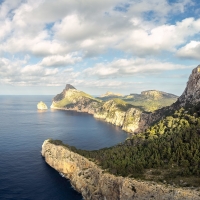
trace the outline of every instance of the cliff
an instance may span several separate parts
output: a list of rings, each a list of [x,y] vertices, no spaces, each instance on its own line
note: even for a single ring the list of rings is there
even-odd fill
[[[174,199],[187,200],[198,200],[200,195],[199,191],[186,189],[177,188],[169,186],[162,184],[158,184],[153,182],[141,181],[130,178],[117,177],[113,175],[106,173],[101,169],[94,163],[83,157],[69,150],[67,147],[60,144],[52,144],[56,141],[45,140],[43,144],[41,153],[47,163],[52,167],[58,171],[64,174],[65,177],[70,180],[73,187],[82,195],[85,200],[132,200],[130,199],[139,200],[144,200],[155,199],[159,200],[163,199],[168,200]]]
[[[187,104],[195,104],[199,102],[200,102],[200,65],[197,66],[197,67],[192,70],[192,74],[191,74],[187,83],[187,85],[183,93],[178,99],[177,103],[181,106],[185,106]]]
[[[141,95],[136,94],[130,95],[121,99],[111,99],[105,102],[99,99],[93,97],[81,91],[76,90],[74,87],[68,84],[62,93],[58,94],[53,100],[51,107],[55,109],[74,110],[80,112],[86,112],[92,114],[96,118],[102,119],[112,124],[119,126],[124,130],[131,133],[137,133],[143,131],[163,117],[174,111],[179,108],[188,104],[197,104],[200,100],[200,66],[197,66],[192,72],[190,76],[188,81],[187,86],[183,93],[174,104],[162,108],[151,112],[145,112],[138,106],[137,102],[144,103],[149,105],[150,104],[155,103],[156,99],[158,101],[166,100],[166,98],[172,100],[171,103],[178,97],[175,95],[159,91],[151,90],[145,91],[141,93]],[[134,105],[132,104],[134,99]]]
[[[97,108],[101,105],[101,100],[96,99],[91,96],[90,95],[78,90],[69,84],[67,84],[65,89],[64,89],[62,93],[58,94],[53,98],[53,102],[52,103],[51,108],[56,109],[72,110],[80,112],[84,112],[91,113],[91,114],[95,113]]]
[[[104,102],[91,96],[90,95],[76,89],[72,85],[67,84],[66,88],[59,94],[54,97],[51,108],[56,109],[69,110],[73,110],[79,112],[86,112],[93,115],[95,118],[102,119],[109,123],[113,124],[120,127],[124,130],[131,133],[137,133],[143,130],[153,123],[158,120],[160,116],[160,112],[152,113],[151,114],[144,112],[140,109],[126,102],[121,99],[112,99]]]

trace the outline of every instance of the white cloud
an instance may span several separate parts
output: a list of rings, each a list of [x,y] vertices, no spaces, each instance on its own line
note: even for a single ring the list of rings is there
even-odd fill
[[[82,59],[82,58],[77,56],[77,53],[70,53],[72,54],[63,55],[65,56],[57,55],[50,56],[43,58],[42,62],[41,60],[41,65],[44,66],[57,66],[57,67],[61,66],[72,65],[76,63],[76,62],[80,62]]]
[[[200,41],[190,41],[190,42],[181,48],[177,51],[177,56],[184,58],[186,58],[187,60],[187,58],[191,59],[200,60]]]
[[[154,18],[167,17],[167,16],[170,12],[174,13],[173,12],[177,13],[184,12],[185,8],[192,4],[193,2],[190,0],[180,0],[176,2],[173,2],[169,3],[169,1],[165,0],[153,0],[149,1],[143,0],[137,0],[135,1],[130,2],[131,6],[129,11],[131,14],[135,14],[135,13],[139,15],[150,12],[152,12]]]
[[[155,27],[149,30],[140,29],[129,32],[131,34],[126,36],[122,42],[118,44],[118,48],[132,53],[135,55],[141,55],[143,56],[158,53],[165,50],[171,51],[175,51],[177,46],[181,44],[184,44],[189,36],[192,36],[198,33],[200,28],[200,19],[196,20],[193,18],[187,18],[180,22],[178,22],[174,25],[170,25],[168,24]]]
[[[86,76],[96,76],[100,78],[113,78],[111,77],[117,78],[115,77],[132,76],[137,74],[144,75],[151,74],[155,74],[159,73],[163,71],[167,71],[171,70],[182,69],[190,68],[192,66],[187,66],[175,64],[167,62],[161,62],[156,60],[142,59],[119,59],[109,63],[101,63],[97,64],[92,68],[88,68],[84,70],[85,77]]]
[[[176,3],[170,4],[165,0],[154,0],[150,2],[145,0],[137,1],[107,0],[97,1],[87,0],[78,2],[71,0],[68,1],[62,0],[55,1],[51,0],[39,0],[17,1],[18,3],[13,3],[9,0],[6,0],[0,8],[2,11],[2,21],[0,20],[0,26],[1,30],[0,37],[4,39],[1,43],[0,47],[0,51],[12,53],[23,52],[39,56],[58,55],[70,53],[76,51],[81,51],[87,56],[93,56],[104,53],[110,47],[115,48],[141,56],[157,53],[163,50],[172,51],[178,45],[184,43],[188,36],[196,34],[199,29],[198,20],[188,19],[174,25],[157,25],[162,22],[161,15],[165,18],[169,13],[174,11],[178,12],[182,12],[187,4],[188,5],[192,2],[188,0],[183,0]],[[144,14],[150,12],[157,13],[157,21],[145,19]],[[123,13],[116,10],[117,7],[124,6],[129,3],[127,12]],[[48,23],[52,23],[51,24],[47,30]],[[192,23],[191,27],[186,23]]]
[[[90,22],[89,20],[84,20],[86,19],[82,18],[75,14],[65,17],[61,22],[62,23],[56,23],[53,28],[53,29],[56,33],[56,35],[57,37],[70,42],[78,41],[82,39],[90,37],[96,34],[100,31],[100,26],[94,22]]]
[[[120,59],[121,56],[126,57],[127,53],[136,57],[153,58],[154,55],[158,56],[166,51],[172,57],[172,53],[176,53],[178,46],[184,46],[178,50],[178,55],[182,57],[199,59],[198,53],[199,49],[199,42],[194,39],[199,32],[200,28],[200,19],[196,18],[186,18],[179,22],[174,17],[188,9],[192,2],[191,0],[179,0],[174,3],[170,3],[166,0],[136,0],[132,1],[128,0],[103,0],[99,1],[89,0],[56,0],[5,0],[0,6],[0,56],[4,56],[16,58],[9,60],[5,58],[0,58],[0,74],[1,82],[12,84],[31,85],[63,85],[69,80],[73,83],[78,81],[82,76],[81,70],[71,68],[78,62],[82,62],[94,63],[94,68],[89,68],[84,71],[85,78],[95,79],[102,78],[118,78],[130,76],[137,74],[147,75],[148,73],[155,74],[164,70],[182,69],[186,66],[165,62],[163,63],[153,59]],[[84,82],[92,83],[94,87],[98,85],[113,87],[122,85],[123,81],[105,79],[100,81],[90,81],[80,80]],[[107,63],[95,63],[99,59],[98,55],[104,57],[109,60],[116,58],[113,62]],[[98,59],[90,61],[91,57],[95,57]],[[20,60],[24,55],[29,55],[25,58]],[[80,63],[81,69],[85,68]],[[70,68],[63,68],[70,65]],[[78,52],[76,55],[72,52]]]
[[[73,68],[71,68],[60,70],[57,68],[45,68],[43,67],[39,64],[32,65],[28,65],[26,64],[27,60],[27,56],[22,60],[9,60],[5,58],[0,58],[0,79],[1,84],[17,85],[24,86],[32,86],[41,85],[45,86],[54,85],[58,86],[59,85],[63,86],[62,85],[66,84],[67,80],[72,80],[78,76],[79,76],[79,72],[74,72]]]

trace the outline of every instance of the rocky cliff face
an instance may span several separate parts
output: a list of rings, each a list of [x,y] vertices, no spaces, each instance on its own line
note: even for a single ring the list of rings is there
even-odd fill
[[[183,93],[178,99],[178,103],[182,106],[186,105],[187,103],[191,104],[195,104],[199,102],[200,102],[200,65],[198,66],[192,70],[192,74],[191,74],[187,83],[187,85]]]
[[[63,92],[59,94],[54,98],[52,103],[51,108],[56,109],[69,110],[73,110],[79,112],[86,112],[93,115],[95,118],[102,119],[109,123],[119,126],[124,130],[131,133],[138,133],[146,128],[155,121],[157,121],[160,115],[154,114],[150,115],[146,113],[142,113],[142,111],[127,103],[120,99],[114,99],[104,102],[100,100],[96,99],[89,95],[81,91],[75,89],[71,87],[66,87]]]
[[[71,151],[65,146],[52,144],[50,140],[45,140],[42,146],[42,155],[47,163],[52,167],[58,171],[64,174],[67,179],[70,179],[72,186],[82,195],[85,200],[125,200],[150,200],[148,199],[165,200],[177,199],[184,200],[198,200],[200,193],[196,191],[193,191],[185,189],[175,188],[171,186],[167,186],[143,181],[138,181],[134,179],[129,178],[117,177],[113,175],[106,173],[95,164],[87,159]]]
[[[131,133],[137,133],[142,131],[160,119],[165,116],[165,113],[175,110],[187,104],[194,104],[200,101],[200,66],[199,66],[192,70],[192,73],[189,78],[186,89],[183,93],[178,99],[176,103],[171,106],[165,107],[150,113],[143,112],[133,106],[127,107],[127,103],[121,100],[118,102],[116,102],[120,100],[114,100],[114,99],[104,102],[89,95],[81,91],[76,90],[74,87],[68,84],[61,94],[58,94],[54,99],[51,108],[57,109],[74,110],[80,112],[86,112],[94,115],[95,119],[96,118],[102,119],[112,124],[119,126],[124,130]],[[142,92],[140,96],[145,96],[149,98],[159,99],[165,97],[176,98],[176,96],[168,93],[152,90]]]
[[[64,97],[65,99],[66,92],[71,89],[74,90],[76,90],[76,88],[69,84],[66,84],[66,86],[64,90],[59,94],[56,95],[53,99],[53,101],[59,101],[63,99]]]
[[[89,95],[83,92],[76,89],[72,86],[68,84],[67,85],[65,89],[64,89],[62,93],[59,94],[55,97],[54,98],[52,103],[51,108],[56,109],[72,110],[80,112],[87,112],[93,114],[100,105],[101,101],[96,99]]]

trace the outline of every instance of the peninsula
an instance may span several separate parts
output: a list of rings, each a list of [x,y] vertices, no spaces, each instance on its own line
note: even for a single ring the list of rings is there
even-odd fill
[[[101,200],[107,199],[111,200],[152,199],[163,199],[198,200],[200,197],[200,135],[200,75],[199,70],[200,66],[197,66],[192,72],[186,87],[182,95],[170,106],[162,108],[153,112],[144,112],[126,104],[119,109],[125,109],[124,121],[128,111],[133,109],[139,111],[139,116],[133,112],[131,116],[134,118],[129,121],[137,128],[131,130],[136,133],[124,142],[118,145],[108,148],[92,151],[81,150],[62,143],[62,141],[49,139],[44,141],[42,148],[42,154],[49,165],[58,171],[64,174],[66,178],[70,179],[71,183],[75,189],[83,195],[84,199]],[[82,105],[79,97],[80,91],[75,91],[76,97],[74,103],[72,97],[67,103],[65,109],[81,110],[85,108],[87,112],[95,114],[107,111],[108,115],[110,109],[106,110],[104,104],[108,105],[112,108],[116,106],[115,100],[110,100],[106,103],[84,94],[83,103],[87,98],[87,104]],[[64,91],[63,95],[70,97],[69,93],[72,94],[71,90]],[[56,102],[54,98],[53,104],[57,109],[61,102]],[[119,111],[115,110],[114,115]],[[138,117],[138,121],[134,119]]]
[[[141,95],[132,95],[120,96],[118,93],[118,98],[113,97],[113,93],[106,93],[103,97],[95,98],[90,95],[78,90],[70,84],[67,84],[64,90],[59,94],[54,97],[51,107],[52,109],[71,110],[79,112],[85,112],[91,114],[96,118],[104,120],[109,123],[113,124],[120,127],[125,131],[131,133],[137,133],[143,131],[153,123],[159,119],[162,114],[163,117],[163,110],[157,110],[153,112],[149,112],[143,109],[141,105],[147,104],[152,105],[152,103],[159,102],[156,100],[160,99],[160,102],[165,101],[165,106],[168,100],[168,105],[173,103],[177,100],[177,96],[159,91],[146,91],[141,93]],[[139,107],[138,102],[142,103]],[[104,98],[104,97],[106,96],[106,102]],[[170,109],[169,107],[164,109]]]

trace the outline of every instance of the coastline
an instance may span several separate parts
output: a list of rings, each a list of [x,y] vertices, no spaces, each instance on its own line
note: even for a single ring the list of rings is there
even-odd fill
[[[180,188],[173,186],[160,183],[151,182],[138,180],[132,178],[117,176],[110,174],[103,170],[94,163],[90,161],[86,158],[69,150],[66,146],[51,144],[51,140],[45,140],[43,144],[41,153],[47,163],[53,168],[59,172],[65,175],[66,178],[70,180],[71,183],[75,190],[82,194],[84,199],[87,200],[91,199],[96,200],[106,199],[113,200],[119,199],[120,200],[129,200],[133,199],[138,200],[156,199],[159,200],[163,199],[198,200],[200,197],[200,192],[194,189],[188,188]]]

